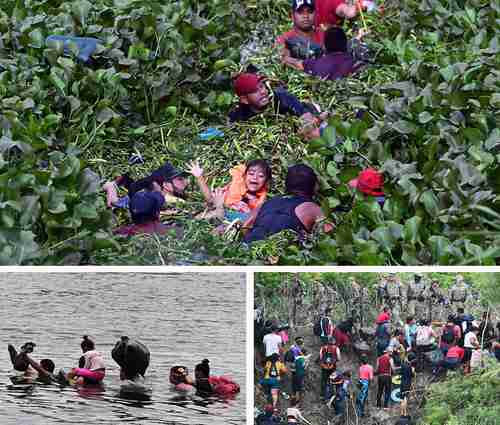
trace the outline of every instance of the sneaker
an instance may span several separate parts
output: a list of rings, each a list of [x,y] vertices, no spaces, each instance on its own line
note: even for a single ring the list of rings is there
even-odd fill
[[[141,154],[137,152],[137,153],[130,156],[128,160],[129,165],[131,165],[144,164],[145,162]]]

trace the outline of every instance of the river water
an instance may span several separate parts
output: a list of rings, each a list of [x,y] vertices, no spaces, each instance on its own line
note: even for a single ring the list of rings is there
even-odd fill
[[[158,274],[128,273],[1,273],[0,281],[0,424],[57,424],[62,423],[81,424],[85,423],[108,424],[125,423],[148,424],[245,424],[245,322],[245,275],[236,273]],[[38,344],[32,356],[36,359],[51,358],[55,363],[57,369],[75,367],[81,354],[80,343],[83,334],[87,334],[96,342],[96,349],[104,354],[107,369],[103,389],[50,385],[36,385],[29,391],[19,389],[11,385],[9,375],[12,370],[6,345],[11,342],[17,349],[28,340]],[[145,376],[154,390],[149,401],[126,400],[119,397],[119,367],[111,357],[111,349],[122,334],[146,343],[151,353],[151,361]],[[204,358],[210,359],[211,375],[229,374],[241,387],[241,393],[231,400],[207,399],[196,396],[181,396],[171,388],[168,378],[170,367],[178,364],[187,366],[193,376],[194,366]]]

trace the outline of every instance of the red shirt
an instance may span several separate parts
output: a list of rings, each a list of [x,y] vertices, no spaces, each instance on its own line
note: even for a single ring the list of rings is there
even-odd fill
[[[385,354],[378,358],[378,371],[379,375],[387,375],[392,376],[391,357],[387,354]]]
[[[304,37],[304,35],[300,33],[294,28],[293,29],[278,36],[276,40],[276,44],[284,44],[287,39],[294,37]],[[308,38],[315,43],[321,45],[319,46],[324,46],[324,32],[319,30],[315,30]]]
[[[346,2],[343,0],[317,0],[315,4],[315,24],[316,28],[321,28],[321,25],[332,26],[341,26],[343,19],[336,14],[337,7]]]
[[[454,359],[458,358],[458,359],[462,360],[464,356],[464,349],[458,346],[453,346],[448,350],[446,358],[449,359]]]
[[[376,320],[376,324],[380,324],[381,323],[390,321],[390,319],[391,317],[389,312],[384,312],[380,313]]]

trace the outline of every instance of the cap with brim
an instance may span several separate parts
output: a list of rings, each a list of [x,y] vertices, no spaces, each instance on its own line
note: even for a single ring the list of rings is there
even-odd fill
[[[164,177],[165,181],[170,181],[177,177],[186,177],[190,174],[186,172],[178,169],[174,167],[171,163],[167,162],[163,165],[163,166],[153,172],[152,175],[153,177],[158,176]]]
[[[368,195],[375,196],[384,196],[383,187],[384,181],[382,173],[374,169],[369,168],[369,169],[364,170],[359,174],[357,178],[353,179],[349,182],[349,187],[358,189],[361,192]]]
[[[293,0],[292,5],[292,10],[297,11],[302,7],[306,6],[314,10],[315,8],[314,0]]]
[[[242,73],[235,79],[233,84],[236,95],[241,97],[249,94],[254,93],[258,90],[260,82],[266,78],[253,73]]]

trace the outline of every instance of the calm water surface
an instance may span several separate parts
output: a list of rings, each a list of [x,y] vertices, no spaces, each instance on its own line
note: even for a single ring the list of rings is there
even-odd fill
[[[87,273],[83,274],[1,273],[0,281],[0,424],[26,424],[87,423],[106,424],[125,423],[148,424],[243,424],[245,419],[245,274],[191,274]],[[106,375],[103,389],[60,387],[56,385],[35,385],[30,392],[13,388],[8,377],[12,369],[7,350],[7,344],[11,343],[18,349],[23,343],[31,340],[37,344],[33,355],[35,359],[50,358],[56,363],[56,370],[76,366],[81,353],[79,345],[83,334],[88,334],[96,343],[96,349],[104,353],[106,364]],[[122,334],[136,338],[147,345],[151,353],[151,361],[146,376],[154,390],[150,401],[125,400],[119,397],[119,367],[111,358],[111,349]],[[210,358],[212,375],[229,374],[241,385],[241,393],[231,400],[205,399],[195,396],[181,396],[171,388],[168,379],[169,367],[178,364],[186,365],[192,375],[194,365],[204,358]]]

